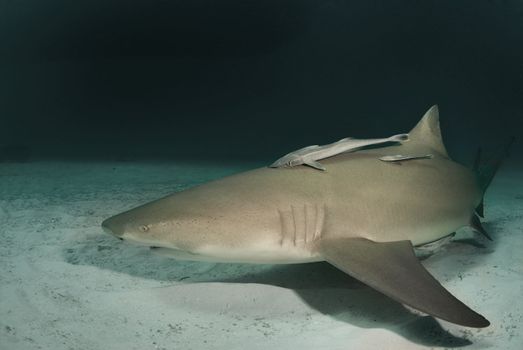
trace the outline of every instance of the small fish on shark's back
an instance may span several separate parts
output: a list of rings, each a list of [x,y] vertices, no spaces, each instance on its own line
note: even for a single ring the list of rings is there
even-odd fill
[[[431,159],[435,156],[431,154],[417,155],[404,155],[398,154],[396,155],[386,155],[379,158],[379,160],[386,162],[397,162],[409,160],[424,159]]]
[[[344,153],[354,152],[368,146],[382,145],[389,143],[400,143],[408,140],[408,134],[398,134],[387,138],[373,139],[357,139],[349,137],[340,140],[330,144],[320,146],[316,145],[308,146],[289,153],[274,162],[270,166],[271,168],[294,167],[300,165],[307,165],[319,170],[326,170],[324,166],[318,161],[320,160],[332,157]]]

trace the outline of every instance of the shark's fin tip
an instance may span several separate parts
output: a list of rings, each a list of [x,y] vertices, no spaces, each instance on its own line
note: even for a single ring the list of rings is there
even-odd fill
[[[417,142],[427,145],[441,154],[446,157],[449,157],[442,139],[439,121],[439,108],[437,104],[431,107],[424,115],[414,128],[409,133],[409,140]]]

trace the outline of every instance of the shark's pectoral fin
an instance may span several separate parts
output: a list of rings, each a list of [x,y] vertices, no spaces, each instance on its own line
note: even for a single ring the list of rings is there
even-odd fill
[[[304,161],[304,164],[319,170],[325,171],[326,170],[324,166],[320,163],[318,161],[310,160],[306,160],[308,161]]]
[[[415,255],[410,241],[401,241],[380,243],[360,238],[346,238],[344,239],[322,239],[319,243],[319,250],[325,260],[348,274],[372,287],[395,300],[436,317],[458,324],[471,327],[487,327],[490,323],[484,317],[472,310],[456,298],[441,285],[421,264]]]

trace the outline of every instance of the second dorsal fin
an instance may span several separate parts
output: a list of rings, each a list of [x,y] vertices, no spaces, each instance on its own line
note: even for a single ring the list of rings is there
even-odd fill
[[[413,142],[424,144],[428,146],[447,158],[448,154],[442,140],[439,122],[439,110],[437,105],[434,105],[428,110],[414,128],[409,132],[409,139]]]

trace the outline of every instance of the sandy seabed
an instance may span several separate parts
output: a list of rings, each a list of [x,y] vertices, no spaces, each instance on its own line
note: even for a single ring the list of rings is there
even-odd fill
[[[22,164],[0,164],[0,349],[141,349],[412,349],[465,347],[469,349],[523,349],[523,168],[509,163],[501,170],[487,194],[485,227],[495,239],[491,243],[465,229],[460,230],[453,241],[424,261],[424,265],[448,289],[467,304],[490,320],[492,326],[482,329],[461,327],[414,312],[356,281],[325,263],[273,266],[267,265],[219,264],[178,261],[155,255],[148,248],[132,246],[103,233],[99,225],[104,218],[156,198],[209,180],[254,167],[254,164],[171,163],[129,163],[34,162]]]

